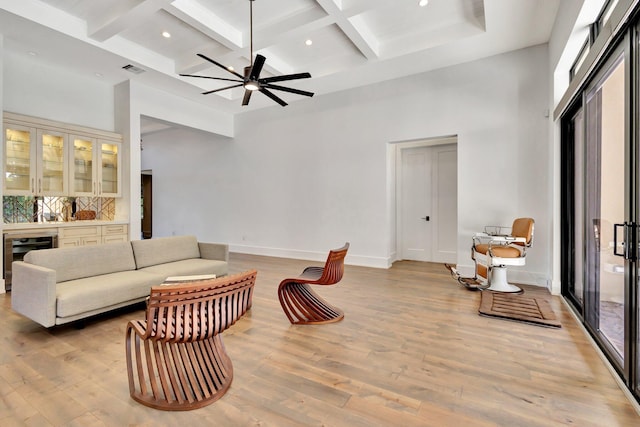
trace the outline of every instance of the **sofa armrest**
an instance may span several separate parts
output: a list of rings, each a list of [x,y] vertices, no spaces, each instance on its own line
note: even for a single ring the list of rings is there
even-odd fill
[[[200,253],[200,257],[204,259],[219,260],[223,261],[228,262],[229,257],[228,244],[208,243],[198,242]]]
[[[12,278],[11,299],[12,309],[21,314],[37,322],[46,327],[51,327],[56,325],[56,272],[55,270],[21,261],[16,261],[12,263]]]

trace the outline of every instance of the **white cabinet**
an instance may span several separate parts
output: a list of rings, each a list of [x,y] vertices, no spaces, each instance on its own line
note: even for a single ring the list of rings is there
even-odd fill
[[[129,240],[128,235],[128,224],[115,224],[111,225],[89,225],[60,227],[58,230],[58,247],[82,246],[113,243],[116,242],[125,242]]]
[[[4,160],[5,172],[3,177],[4,195],[121,197],[122,172],[121,167],[121,135],[114,133],[4,112]]]
[[[57,130],[33,127],[28,124],[6,121],[4,125],[4,157],[5,161],[4,188],[4,195],[43,196],[63,196],[68,194],[68,135]]]
[[[71,135],[72,157],[71,168],[71,196],[80,196],[120,197],[121,193],[121,144],[116,141],[79,135]]]
[[[68,135],[59,131],[44,129],[38,129],[37,135],[38,139],[36,158],[36,177],[35,184],[37,185],[36,194],[46,196],[64,196],[68,194]]]
[[[120,242],[125,242],[129,240],[128,233],[128,225],[124,224],[115,224],[113,225],[104,225],[101,227],[102,237],[102,244]]]
[[[101,230],[101,226],[97,225],[91,226],[78,226],[60,227],[58,230],[58,243],[59,247],[80,246],[102,244]]]
[[[4,139],[3,150],[5,171],[4,176],[4,195],[31,195],[35,190],[32,185],[32,180],[35,179],[36,128],[15,124],[5,123],[3,131]]]

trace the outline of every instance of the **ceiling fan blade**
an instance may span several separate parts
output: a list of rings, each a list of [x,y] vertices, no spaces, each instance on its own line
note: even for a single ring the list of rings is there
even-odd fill
[[[217,66],[234,75],[240,78],[240,79],[244,79],[244,76],[241,75],[231,70],[226,66],[214,60],[209,58],[206,56],[202,54],[198,53],[197,56],[201,57],[207,61],[212,63]]]
[[[281,86],[277,85],[270,84],[266,84],[262,86],[271,89],[279,90],[283,91],[300,95],[311,97],[315,94],[314,93],[306,91]]]
[[[243,98],[242,105],[244,106],[248,105],[253,91],[249,90],[245,90],[244,96]]]
[[[259,79],[260,83],[269,83],[281,81],[295,80],[300,79],[311,78],[311,74],[307,72],[303,73],[300,73],[285,75],[276,76]]]
[[[252,67],[249,74],[249,80],[255,81],[259,79],[260,74],[266,60],[266,59],[263,55],[257,54]]]
[[[286,102],[274,94],[264,87],[260,87],[260,92],[261,92],[279,104],[284,107],[284,106],[288,105]]]
[[[208,79],[219,80],[224,81],[239,82],[243,82],[243,80],[233,79],[222,78],[216,77],[204,76],[185,74],[179,74],[180,76],[187,77],[192,77]]]
[[[243,83],[238,83],[240,84],[225,87],[212,90],[204,92],[201,94],[205,95],[233,88],[243,86]]]

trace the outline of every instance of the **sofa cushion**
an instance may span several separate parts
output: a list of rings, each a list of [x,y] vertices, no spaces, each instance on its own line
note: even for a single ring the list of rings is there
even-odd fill
[[[135,270],[136,266],[130,242],[119,242],[102,245],[47,249],[28,252],[24,258],[25,262],[56,270],[56,282],[60,282],[117,272]]]
[[[200,258],[200,253],[197,240],[195,236],[174,236],[170,237],[156,238],[151,239],[131,241],[136,265],[138,269],[159,264],[163,264],[171,262],[193,258]]]
[[[150,287],[160,284],[165,279],[160,275],[138,271],[124,271],[115,273],[101,275],[68,281],[57,284],[57,317],[67,317],[147,296],[150,292]]]
[[[162,275],[164,280],[166,277],[173,276],[197,275],[204,274],[214,274],[218,277],[226,275],[228,271],[228,266],[226,262],[217,260],[210,260],[198,258],[194,258],[166,263],[147,267],[140,270],[139,271],[147,272]]]

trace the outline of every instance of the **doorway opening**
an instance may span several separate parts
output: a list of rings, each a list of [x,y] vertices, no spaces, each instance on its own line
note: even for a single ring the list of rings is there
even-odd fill
[[[396,237],[395,260],[408,260],[444,263],[457,263],[457,136],[446,136],[413,141],[395,143],[395,209]]]
[[[148,239],[152,238],[152,171],[148,170],[143,170],[141,173],[141,239]]]

